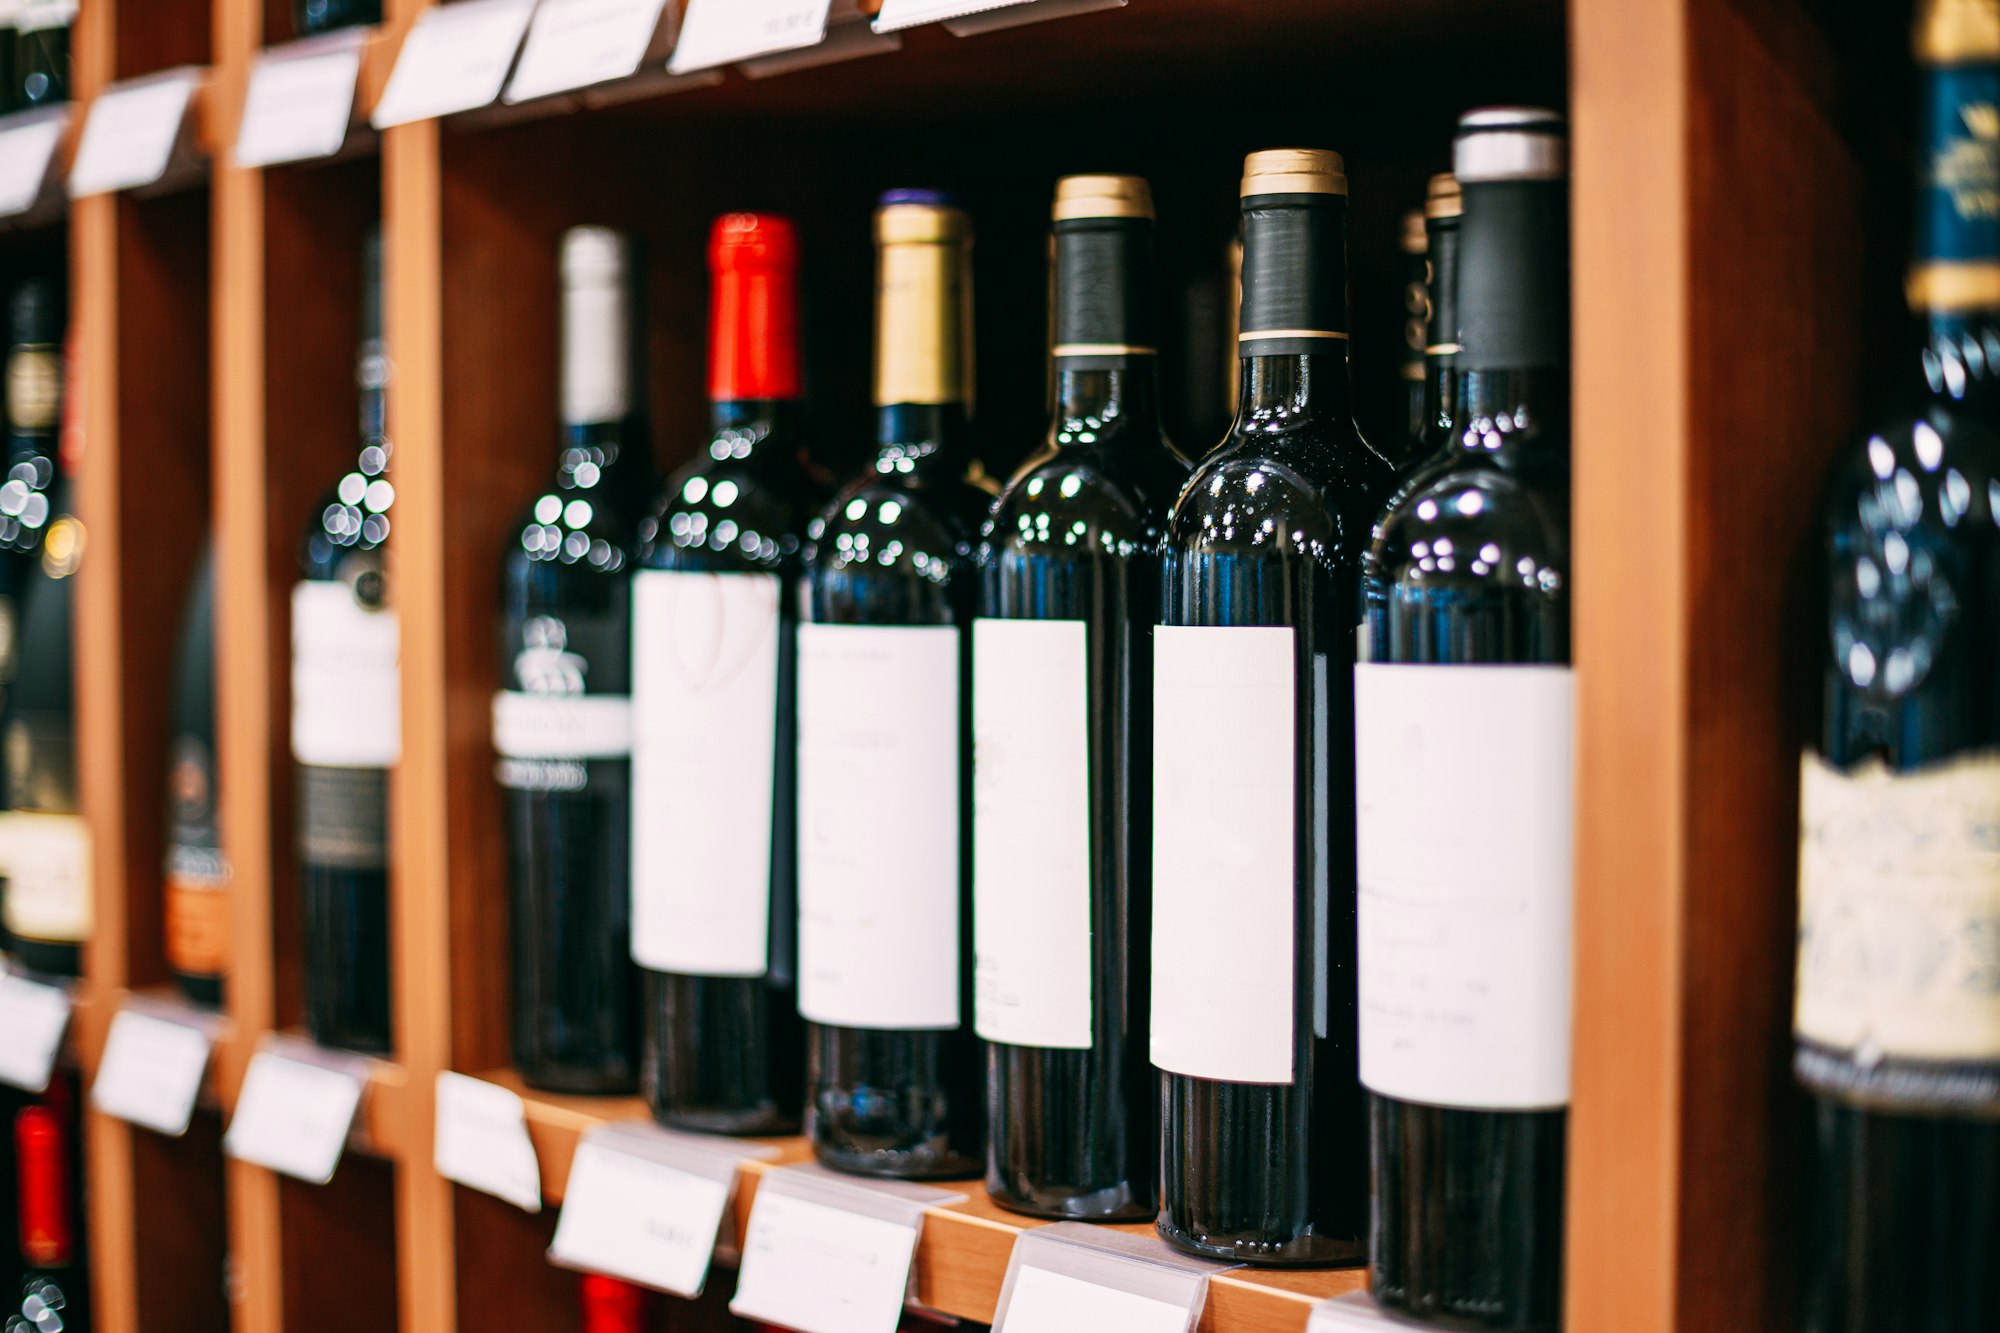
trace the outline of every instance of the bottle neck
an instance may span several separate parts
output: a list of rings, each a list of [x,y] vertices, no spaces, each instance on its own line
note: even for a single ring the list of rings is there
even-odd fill
[[[1568,376],[1560,369],[1539,368],[1465,371],[1458,377],[1458,412],[1453,440],[1455,453],[1467,459],[1489,459],[1504,467],[1566,465],[1568,460],[1569,423]]]
[[[709,457],[715,463],[735,462],[754,471],[778,473],[804,472],[807,463],[798,426],[800,403],[790,399],[742,399],[711,402]]]
[[[1236,432],[1289,428],[1310,421],[1352,421],[1351,389],[1344,346],[1340,352],[1287,353],[1241,357]]]
[[[1915,245],[1907,292],[1912,308],[1928,328],[1920,361],[1931,393],[1953,401],[1994,399],[2000,352],[2000,204],[1995,203],[1992,182],[2000,176],[2000,62],[1976,48],[1976,34],[1951,22],[1940,5],[1920,25],[1920,49],[1925,60],[1914,226]]]
[[[1082,446],[1154,437],[1158,435],[1159,397],[1156,357],[1135,356],[1116,366],[1079,366],[1062,357],[1056,360],[1057,387],[1053,440],[1059,447]]]

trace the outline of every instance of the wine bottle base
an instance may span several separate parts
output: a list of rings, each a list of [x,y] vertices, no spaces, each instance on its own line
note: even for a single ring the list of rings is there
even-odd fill
[[[175,979],[184,997],[192,1004],[213,1008],[221,1008],[225,997],[224,981],[221,976],[184,973],[175,972]]]
[[[10,951],[15,961],[22,970],[53,977],[78,977],[82,971],[82,947],[79,943],[37,940],[14,936],[10,942]]]
[[[1451,1333],[1559,1333],[1560,1322],[1518,1323],[1505,1316],[1486,1316],[1442,1309],[1430,1304],[1400,1300],[1371,1282],[1371,1295],[1379,1308],[1397,1318]]]
[[[1128,1191],[1102,1191],[1088,1195],[1065,1195],[1052,1192],[1039,1197],[1020,1194],[1008,1189],[989,1171],[986,1178],[987,1193],[993,1202],[1008,1211],[1031,1217],[1056,1221],[1075,1221],[1095,1223],[1124,1223],[1146,1221],[1157,1217],[1157,1206],[1147,1201],[1133,1198]]]
[[[540,1091],[576,1095],[630,1095],[638,1090],[637,1072],[629,1068],[611,1071],[575,1067],[537,1066],[516,1060],[516,1071],[526,1086]]]
[[[653,1119],[662,1126],[685,1131],[739,1137],[770,1137],[796,1135],[802,1122],[797,1115],[787,1115],[771,1108],[761,1108],[740,1112],[667,1109],[653,1104],[651,1111]]]
[[[981,1165],[969,1156],[954,1152],[939,1154],[901,1150],[861,1150],[837,1148],[815,1141],[814,1146],[815,1157],[819,1164],[842,1173],[866,1177],[922,1181],[971,1179],[981,1175]]]
[[[1198,1257],[1272,1268],[1337,1268],[1360,1267],[1367,1259],[1365,1239],[1361,1238],[1299,1237],[1276,1243],[1252,1237],[1197,1237],[1172,1226],[1163,1216],[1155,1226],[1159,1236],[1173,1248]]]

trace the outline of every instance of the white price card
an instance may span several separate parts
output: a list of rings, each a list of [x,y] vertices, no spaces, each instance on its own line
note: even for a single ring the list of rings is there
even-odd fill
[[[745,1159],[775,1155],[775,1148],[676,1132],[637,1122],[602,1125],[587,1131],[575,1154],[549,1259],[560,1265],[604,1274],[690,1298],[701,1294],[727,1211],[738,1169]]]
[[[1175,1253],[1156,1236],[1109,1232],[1082,1223],[1060,1223],[1020,1233],[1012,1252],[995,1315],[994,1333],[1092,1333],[1115,1328],[1127,1333],[1191,1333],[1200,1320],[1210,1275],[1231,1266]]]
[[[0,119],[0,217],[13,217],[29,210],[43,195],[58,146],[70,120],[67,105],[43,110],[20,113]]]
[[[319,1185],[330,1181],[345,1146],[367,1081],[366,1062],[282,1039],[268,1039],[251,1060],[223,1145],[228,1155]]]
[[[513,76],[503,98],[509,105],[629,76],[639,68],[660,26],[666,0],[542,0],[535,14]]]
[[[34,981],[14,973],[0,973],[0,1081],[32,1093],[42,1093],[48,1086],[71,1014],[71,999],[68,990],[59,985]]]
[[[668,66],[671,73],[680,74],[818,44],[826,34],[830,0],[688,0],[676,46]]]
[[[873,27],[880,34],[932,23],[946,22],[955,35],[963,36],[995,28],[1017,26],[1126,5],[1126,0],[884,0]]]
[[[259,55],[251,73],[234,157],[238,165],[255,167],[332,156],[344,145],[352,115],[365,34],[353,29],[268,50]]]
[[[159,181],[170,165],[194,91],[201,81],[201,71],[190,67],[111,87],[91,102],[67,188],[72,198],[146,186]]]
[[[888,1182],[861,1183],[809,1165],[767,1172],[760,1184],[749,1220],[732,1312],[742,1318],[772,1323],[804,1333],[893,1333],[900,1320],[925,1209],[959,1201],[963,1196],[932,1188]]]
[[[1306,1333],[1390,1333],[1394,1330],[1411,1328],[1409,1324],[1395,1319],[1384,1313],[1364,1290],[1324,1300],[1314,1308],[1309,1317]]]
[[[523,1099],[506,1088],[453,1072],[442,1072],[437,1077],[434,1146],[434,1163],[439,1174],[462,1185],[491,1194],[532,1213],[541,1211],[540,1166],[527,1129]]]
[[[497,100],[533,12],[535,0],[460,0],[424,9],[405,40],[384,93],[371,121],[377,129],[473,110]]]
[[[195,1108],[213,1044],[213,1017],[190,1009],[177,1015],[163,1005],[156,1007],[131,1000],[113,1019],[91,1093],[93,1105],[104,1113],[172,1137],[184,1135]]]

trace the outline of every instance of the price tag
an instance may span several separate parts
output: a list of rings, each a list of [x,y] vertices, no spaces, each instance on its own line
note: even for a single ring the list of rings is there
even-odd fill
[[[185,1134],[196,1104],[212,1046],[212,1022],[190,1010],[186,1020],[179,1020],[131,1001],[113,1019],[91,1094],[93,1105],[104,1113],[175,1138]]]
[[[330,1181],[349,1136],[367,1080],[364,1061],[321,1052],[302,1043],[268,1039],[251,1060],[223,1145],[228,1155],[319,1185]]]
[[[663,1130],[635,1123],[600,1126],[587,1132],[576,1153],[565,1190],[562,1212],[548,1257],[556,1264],[609,1275],[692,1299],[702,1292],[742,1160],[775,1155],[773,1148]]]
[[[666,0],[543,0],[536,12],[514,74],[503,98],[509,105],[632,75],[643,61],[659,27]]]
[[[257,58],[250,77],[235,154],[237,164],[252,167],[332,156],[343,146],[352,117],[356,85],[361,64],[364,33],[350,30],[266,51]]]
[[[31,1093],[41,1093],[48,1087],[71,1013],[71,998],[65,987],[33,981],[17,974],[0,973],[0,1081]]]
[[[434,1148],[435,1169],[446,1178],[500,1198],[532,1213],[541,1211],[540,1173],[538,1160],[526,1126],[524,1102],[518,1095],[500,1086],[452,1072],[442,1072],[437,1079]]]
[[[1309,1317],[1306,1333],[1392,1333],[1397,1329],[1407,1330],[1410,1326],[1383,1313],[1366,1292],[1358,1291],[1323,1301],[1313,1309]]]
[[[491,104],[499,95],[532,14],[535,0],[461,0],[425,9],[406,38],[372,122],[377,129],[473,110]]]
[[[825,37],[830,0],[688,0],[675,50],[669,64],[670,73],[681,74],[819,43]]]
[[[963,1199],[945,1191],[890,1182],[868,1183],[842,1178],[813,1165],[768,1172],[760,1185],[750,1217],[732,1314],[810,1333],[893,1333],[899,1322],[925,1209]]]
[[[963,36],[1004,27],[1016,26],[1124,6],[1127,0],[884,0],[874,24],[875,31],[885,33],[930,23],[945,23],[955,35]]]
[[[202,75],[199,70],[185,69],[109,88],[91,103],[69,181],[69,194],[75,198],[150,185],[161,179],[171,163],[189,104]]]
[[[994,1333],[1095,1333],[1112,1327],[1131,1333],[1192,1333],[1200,1319],[1211,1274],[1231,1266],[1178,1255],[1155,1236],[1108,1232],[1081,1223],[1060,1223],[1020,1234],[1012,1251],[995,1316]]]
[[[830,22],[824,38],[818,45],[739,62],[739,68],[749,78],[760,79],[898,50],[903,45],[900,35],[875,33],[865,16],[858,16],[852,21],[842,21],[837,18]]]
[[[62,106],[42,111],[27,112],[0,119],[0,217],[16,216],[29,210],[41,197],[47,184],[56,151],[69,122],[69,107]]]

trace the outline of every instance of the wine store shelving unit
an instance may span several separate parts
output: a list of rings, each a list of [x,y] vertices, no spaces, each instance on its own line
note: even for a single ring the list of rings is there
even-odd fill
[[[244,170],[229,161],[252,59],[291,31],[287,0],[84,0],[74,47],[81,105],[116,80],[190,63],[207,69],[195,114],[207,171],[168,193],[79,200],[62,221],[0,233],[0,279],[35,268],[67,245],[81,348],[82,510],[91,530],[77,634],[84,805],[96,835],[97,910],[74,1046],[87,1073],[122,997],[166,983],[158,901],[167,675],[181,592],[207,522],[219,540],[219,751],[236,957],[211,1089],[186,1138],[170,1140],[93,1113],[87,1129],[93,1276],[105,1333],[209,1333],[228,1315],[238,1333],[575,1327],[575,1278],[542,1263],[554,1222],[442,1181],[431,1165],[434,1077],[451,1068],[508,1082],[505,873],[487,734],[498,553],[508,524],[553,468],[555,237],[582,220],[631,226],[650,244],[654,436],[665,467],[700,439],[705,223],[737,205],[791,210],[808,238],[808,354],[825,458],[853,462],[866,380],[867,202],[884,185],[940,182],[966,189],[980,227],[982,413],[1018,456],[1041,408],[1041,310],[1008,297],[1038,288],[1049,184],[1062,170],[1139,169],[1155,177],[1167,268],[1186,274],[1220,253],[1242,150],[1294,141],[1342,148],[1354,183],[1355,306],[1363,379],[1384,383],[1393,351],[1395,220],[1444,160],[1454,113],[1489,99],[1556,101],[1573,115],[1579,801],[1576,1047],[1568,1243],[1570,1330],[1785,1329],[1796,1103],[1785,1070],[1801,625],[1796,594],[1812,491],[1862,386],[1865,256],[1894,255],[1895,226],[1875,203],[1902,141],[1871,118],[1893,91],[1906,5],[1866,22],[1808,0],[1161,0],[972,38],[919,28],[894,55],[584,107],[579,98],[364,133],[331,163]],[[222,1158],[219,1132],[259,1036],[297,1027],[302,1010],[287,738],[290,588],[303,521],[353,452],[360,241],[379,216],[389,242],[394,587],[403,626],[404,753],[393,804],[396,1056],[380,1065],[362,1115],[366,1143],[320,1188]],[[990,1318],[1017,1219],[972,1188],[926,1222],[918,1297],[953,1315]],[[1216,1280],[1202,1326],[1217,1333],[1298,1331],[1313,1300],[1358,1286],[1358,1274],[1237,1272]],[[546,1193],[559,1199],[577,1138],[590,1124],[643,1114],[638,1101],[526,1095]],[[393,0],[366,50],[360,102],[371,105],[425,0]],[[727,1274],[672,1326],[720,1328]],[[1186,407],[1184,442],[1215,426]]]

